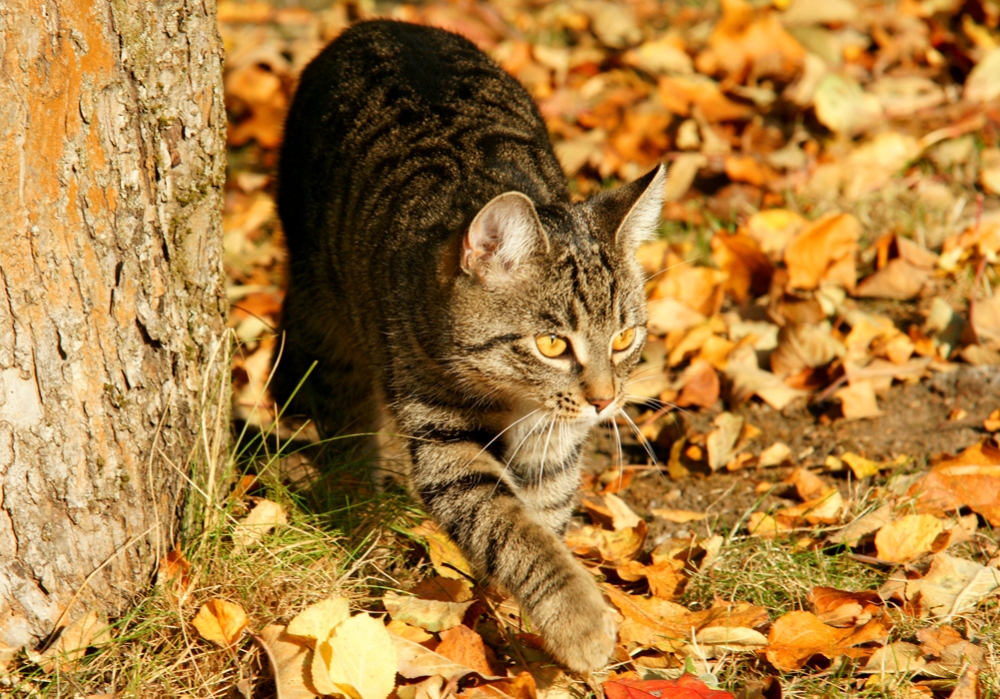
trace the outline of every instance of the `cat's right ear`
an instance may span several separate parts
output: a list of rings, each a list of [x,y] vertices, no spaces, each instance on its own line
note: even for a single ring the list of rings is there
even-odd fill
[[[485,278],[492,275],[501,278],[509,277],[524,261],[541,247],[548,250],[548,240],[533,204],[527,196],[519,192],[507,192],[494,198],[482,208],[473,220],[464,238],[461,257],[461,267],[464,272]]]

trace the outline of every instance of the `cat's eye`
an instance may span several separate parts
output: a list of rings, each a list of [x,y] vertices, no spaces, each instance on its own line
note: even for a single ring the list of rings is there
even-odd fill
[[[540,352],[545,356],[551,358],[556,358],[562,356],[568,349],[568,342],[563,338],[553,334],[541,334],[535,337],[536,344]]]
[[[635,328],[628,328],[614,337],[612,341],[612,349],[615,351],[622,351],[628,349],[633,343],[635,335]]]

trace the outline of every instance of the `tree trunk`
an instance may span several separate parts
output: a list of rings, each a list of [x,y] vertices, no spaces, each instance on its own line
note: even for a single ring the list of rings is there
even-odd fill
[[[114,615],[147,586],[156,561],[176,536],[182,479],[203,424],[225,426],[225,401],[211,397],[226,382],[225,347],[212,357],[225,339],[220,207],[224,170],[224,115],[221,70],[222,50],[214,0],[0,0],[0,648],[29,646],[90,608]]]

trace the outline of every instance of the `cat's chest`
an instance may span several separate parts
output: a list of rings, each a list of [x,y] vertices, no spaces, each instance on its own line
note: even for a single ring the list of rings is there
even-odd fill
[[[539,412],[516,418],[504,433],[503,459],[509,475],[524,485],[541,483],[568,470],[576,470],[581,449],[590,431],[590,425],[556,420],[550,415]]]

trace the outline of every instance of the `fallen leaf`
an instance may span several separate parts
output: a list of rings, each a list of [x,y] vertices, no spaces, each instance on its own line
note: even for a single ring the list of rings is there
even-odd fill
[[[277,699],[312,699],[318,695],[307,687],[306,680],[310,665],[309,658],[310,650],[309,645],[297,638],[286,633],[285,627],[278,625],[267,625],[255,638],[264,650],[269,660],[276,687]]]
[[[656,679],[652,680],[643,680],[624,677],[606,681],[602,685],[608,699],[734,699],[734,695],[728,692],[710,688],[701,679],[689,674],[684,674],[673,680]]]
[[[1000,46],[986,53],[971,71],[966,80],[964,88],[964,96],[967,101],[986,103],[996,100],[1000,95]]]
[[[817,119],[834,132],[850,135],[866,130],[882,118],[883,110],[878,97],[866,93],[858,83],[847,76],[835,73],[828,73],[819,80],[814,95],[814,102]]]
[[[992,412],[983,422],[984,429],[990,432],[995,432],[1000,431],[1000,408]]]
[[[882,527],[875,536],[875,543],[879,559],[891,562],[910,562],[929,552],[932,551],[935,539],[945,530],[941,521],[932,515],[922,514],[920,515],[907,515]]]
[[[249,624],[249,620],[242,606],[222,599],[213,599],[203,604],[191,622],[203,638],[225,648],[233,646],[238,641]]]
[[[613,566],[623,565],[640,554],[648,532],[647,526],[643,520],[636,527],[617,531],[610,531],[589,525],[569,529],[565,536],[566,545],[578,555],[589,558],[598,559]]]
[[[778,331],[778,347],[771,353],[770,362],[772,372],[777,376],[784,377],[800,372],[805,369],[823,367],[837,358],[846,355],[846,348],[840,340],[833,336],[830,324],[826,321],[816,324],[787,323]]]
[[[178,544],[170,551],[161,559],[156,579],[156,584],[162,586],[169,586],[178,592],[186,592],[190,584],[190,578],[189,573],[191,565],[180,549]]]
[[[787,462],[791,460],[792,453],[790,447],[783,442],[776,442],[769,447],[763,450],[758,458],[757,467],[762,468],[777,466]]]
[[[443,577],[457,579],[467,579],[473,577],[472,568],[454,542],[449,539],[433,520],[425,520],[422,524],[410,530],[410,533],[424,539],[427,543],[429,554],[433,565],[438,574]]]
[[[608,494],[604,496],[605,502],[611,514],[613,528],[617,531],[619,531],[636,528],[642,520],[623,500],[616,495],[612,494]]]
[[[815,289],[824,281],[834,282],[848,289],[854,289],[856,275],[854,266],[857,244],[861,229],[858,221],[851,214],[830,214],[808,224],[785,248],[784,259],[789,275],[789,287],[797,289]]]
[[[977,666],[969,664],[964,671],[955,687],[948,699],[981,699],[982,695],[982,691],[979,679],[980,670]]]
[[[658,517],[667,521],[677,523],[685,523],[693,521],[699,521],[706,518],[708,514],[685,510],[658,508],[653,508],[649,510],[653,516]]]
[[[992,350],[1000,350],[1000,293],[996,293],[991,297],[977,300],[970,313],[970,323],[979,343]]]
[[[768,292],[774,271],[772,263],[761,249],[757,241],[745,232],[740,231],[735,234],[716,233],[710,242],[716,264],[728,275],[723,287],[739,303],[743,303],[749,298],[759,296]]]
[[[348,599],[343,598],[328,598],[312,604],[294,617],[284,629],[285,633],[317,641],[323,641],[329,638],[334,629],[346,620],[350,616]]]
[[[681,392],[674,402],[679,407],[699,406],[705,408],[711,408],[719,398],[721,387],[719,379],[715,369],[711,363],[703,359],[696,359],[687,367],[678,379],[675,385],[680,384]]]
[[[728,412],[722,412],[712,423],[717,426],[706,439],[709,467],[714,471],[724,467],[735,454],[734,450],[744,423],[744,418]]]
[[[755,395],[776,410],[782,410],[795,399],[808,395],[806,391],[788,386],[781,379],[770,372],[760,369],[757,365],[756,352],[752,346],[746,346],[733,352],[725,372],[732,382],[732,402],[737,405]]]
[[[856,479],[863,479],[878,474],[882,467],[879,463],[863,457],[852,452],[846,452],[840,457],[850,468]]]
[[[709,37],[707,48],[696,57],[695,64],[699,71],[706,74],[721,74],[731,78],[752,70],[754,75],[761,76],[765,75],[786,83],[792,81],[802,70],[806,52],[795,38],[785,30],[777,14],[764,9],[756,14],[745,0],[722,0],[722,16]]]
[[[391,636],[395,647],[398,664],[397,672],[403,677],[409,679],[439,675],[450,681],[475,672],[475,670],[460,664],[444,656],[429,650],[422,645],[398,636]],[[483,679],[493,680],[502,679],[501,677],[490,676]]]
[[[99,646],[111,640],[111,628],[96,610],[92,610],[79,617],[69,624],[61,628],[57,639],[46,649],[40,653],[32,651],[27,652],[28,659],[38,664],[45,672],[50,673],[54,671],[67,672],[75,668],[89,646]]]
[[[860,297],[905,300],[914,298],[920,294],[931,276],[930,271],[915,266],[903,258],[896,258],[888,262],[885,266],[860,282],[855,290],[855,295]]]
[[[923,668],[926,664],[919,646],[905,642],[894,642],[876,650],[868,660],[864,667],[860,671],[864,673],[893,674],[915,674]]]
[[[957,456],[939,461],[925,477],[912,486],[909,494],[917,496],[919,506],[926,511],[937,512],[955,511],[963,507],[968,507],[985,518],[993,526],[1000,526],[1000,449],[985,442],[981,442],[966,449]]]
[[[766,636],[753,628],[720,626],[705,628],[696,633],[696,644],[686,647],[690,652],[698,654],[705,658],[718,657],[723,654],[733,652],[755,652],[762,649],[768,645],[768,640]]]
[[[879,620],[873,619],[863,626],[841,629],[824,624],[811,612],[793,611],[777,619],[772,626],[768,637],[769,645],[766,651],[766,657],[778,669],[789,671],[801,669],[811,657],[818,654],[833,659],[840,656],[863,657],[867,652],[854,646],[884,639],[889,634]]]
[[[854,592],[828,587],[818,586],[811,589],[808,598],[813,611],[819,620],[828,625],[838,627],[852,627],[865,624],[879,611],[882,605],[882,601],[877,592],[870,591]]]
[[[283,525],[288,523],[287,516],[282,505],[266,499],[260,499],[250,513],[234,527],[232,534],[233,541],[239,546],[244,547],[259,543],[267,533],[277,525]]]
[[[905,585],[905,594],[907,599],[915,599],[919,594],[920,608],[925,613],[949,622],[952,617],[964,614],[975,608],[980,601],[1000,587],[1000,569],[955,557],[940,551],[932,557],[930,567],[924,577],[907,581]]]
[[[342,693],[352,699],[386,699],[395,686],[395,678],[397,671],[397,653],[393,638],[386,629],[382,622],[366,614],[359,614],[349,618],[336,627],[328,640],[317,643],[311,668],[313,684],[323,694]]]
[[[773,261],[781,260],[787,244],[807,225],[807,221],[797,213],[782,209],[771,209],[753,214],[746,223],[746,230],[749,236],[756,240],[761,250]]]
[[[408,590],[414,596],[422,599],[446,602],[465,602],[473,599],[473,589],[471,583],[465,579],[460,580],[437,576],[430,578],[425,578]]]
[[[463,625],[457,625],[441,634],[441,642],[435,649],[436,653],[452,660],[458,664],[470,668],[483,676],[495,675],[488,660],[486,647],[481,636],[474,631]]]
[[[421,599],[416,597],[400,595],[390,590],[382,598],[383,604],[392,619],[404,622],[424,629],[431,632],[440,632],[459,625],[469,607],[473,604],[474,600],[459,603]]]
[[[841,408],[845,419],[863,419],[881,416],[883,412],[878,408],[874,386],[870,381],[860,380],[834,392],[833,396],[841,402]]]

